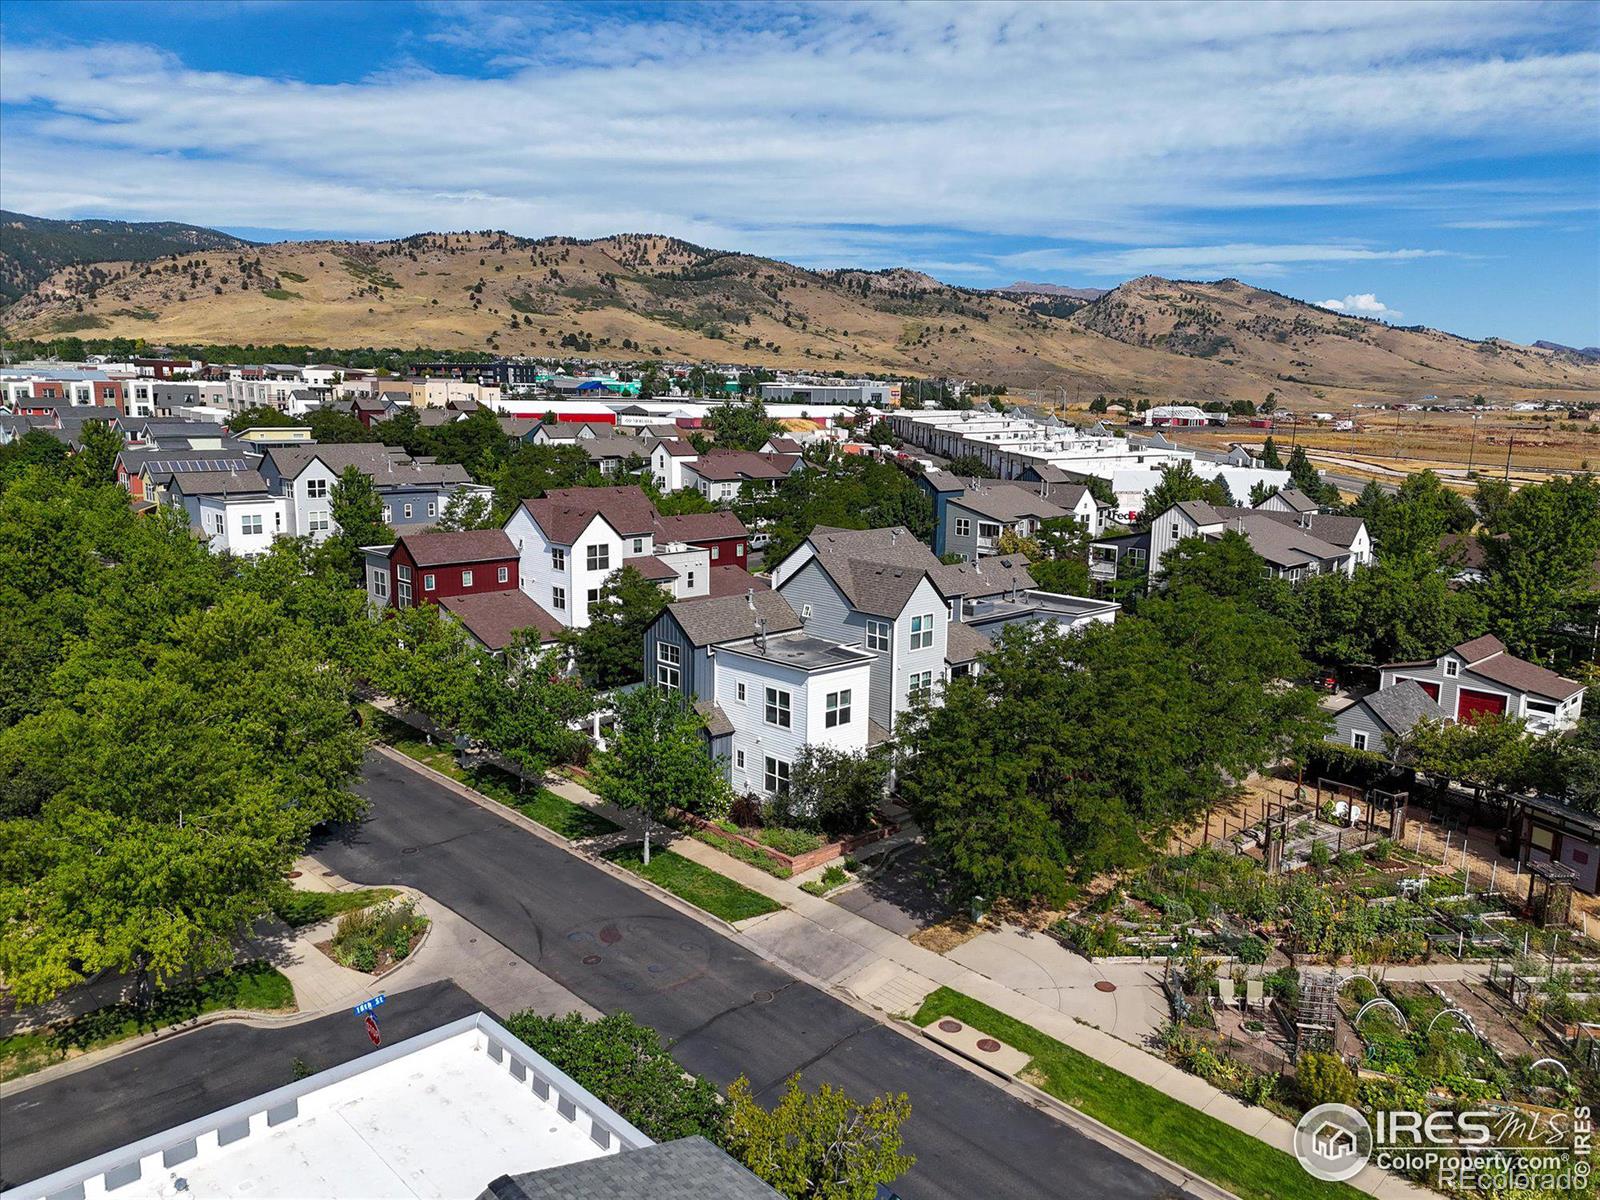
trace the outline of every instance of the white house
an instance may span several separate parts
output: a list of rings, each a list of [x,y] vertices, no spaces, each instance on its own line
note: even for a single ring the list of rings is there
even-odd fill
[[[692,486],[685,477],[684,467],[692,464],[698,456],[698,451],[687,440],[662,438],[656,441],[649,451],[650,470],[656,486],[664,491],[671,492]]]
[[[1298,516],[1291,513],[1212,505],[1202,501],[1185,501],[1152,518],[1150,527],[1149,570],[1152,581],[1161,575],[1163,557],[1185,539],[1196,537],[1217,540],[1230,531],[1243,534],[1274,576],[1296,582],[1311,575],[1341,572],[1351,576],[1359,563],[1371,561],[1371,543],[1361,518],[1306,513]]]
[[[266,552],[282,529],[285,499],[272,495],[262,475],[256,470],[237,471],[187,471],[174,473],[165,489],[166,502],[185,509],[192,529],[205,536],[209,549],[216,553],[228,552],[237,555],[253,555]]]
[[[745,484],[771,488],[800,468],[802,460],[798,454],[766,454],[730,449],[716,449],[684,462],[681,468],[685,486],[695,488],[713,502],[735,500]]]
[[[1509,654],[1501,641],[1490,635],[1459,644],[1432,660],[1388,664],[1380,670],[1380,689],[1388,689],[1408,680],[1416,682],[1439,706],[1445,715],[1459,722],[1469,722],[1487,714],[1525,720],[1531,732],[1540,733],[1572,729],[1581,717],[1585,685]]]

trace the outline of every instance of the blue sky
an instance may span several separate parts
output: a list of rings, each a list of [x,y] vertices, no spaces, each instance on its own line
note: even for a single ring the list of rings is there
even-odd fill
[[[524,235],[659,232],[817,266],[910,266],[955,283],[992,287],[1022,279],[1106,287],[1143,273],[1211,279],[1230,275],[1318,303],[1470,335],[1600,345],[1600,6],[1556,3],[1166,4],[712,4],[692,5],[286,2],[64,4],[7,0],[0,21],[0,206],[41,215],[187,220],[266,239],[310,234],[384,238],[428,229],[505,228]]]

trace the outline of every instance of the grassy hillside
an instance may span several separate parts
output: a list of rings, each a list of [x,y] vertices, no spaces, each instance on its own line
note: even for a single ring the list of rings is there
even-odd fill
[[[562,353],[612,359],[672,358],[818,369],[872,369],[925,377],[952,376],[1063,390],[1067,399],[1107,395],[1161,399],[1260,399],[1275,390],[1282,402],[1336,406],[1359,398],[1483,392],[1500,398],[1600,392],[1600,366],[1504,342],[1475,343],[1428,330],[1398,330],[1342,316],[1229,280],[1204,285],[1140,278],[1092,300],[955,288],[911,271],[818,271],[652,235],[622,235],[591,241],[481,233],[424,234],[389,242],[305,242],[181,254],[147,263],[112,262],[63,268],[0,316],[12,336],[120,335],[187,343],[306,343],[336,346],[427,345],[510,353]]]
[[[207,228],[171,222],[135,223],[111,220],[51,220],[0,210],[0,304],[10,304],[66,265],[117,260],[144,261],[195,250],[236,249],[250,245],[245,241]]]

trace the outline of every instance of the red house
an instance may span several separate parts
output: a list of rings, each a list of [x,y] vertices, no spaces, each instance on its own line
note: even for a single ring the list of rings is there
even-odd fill
[[[412,607],[426,602],[438,603],[446,598],[515,590],[518,586],[518,552],[503,529],[406,534],[391,545],[365,548],[368,599],[377,607]]]
[[[744,569],[747,565],[748,532],[740,519],[730,511],[720,510],[715,512],[661,517],[657,519],[657,541],[681,542],[707,549],[710,553],[712,568],[731,565]]]

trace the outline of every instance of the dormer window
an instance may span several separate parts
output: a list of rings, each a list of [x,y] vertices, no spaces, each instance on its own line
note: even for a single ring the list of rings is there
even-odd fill
[[[1444,666],[1444,675],[1449,678],[1456,678],[1459,674],[1459,663],[1453,659],[1446,659]]]

